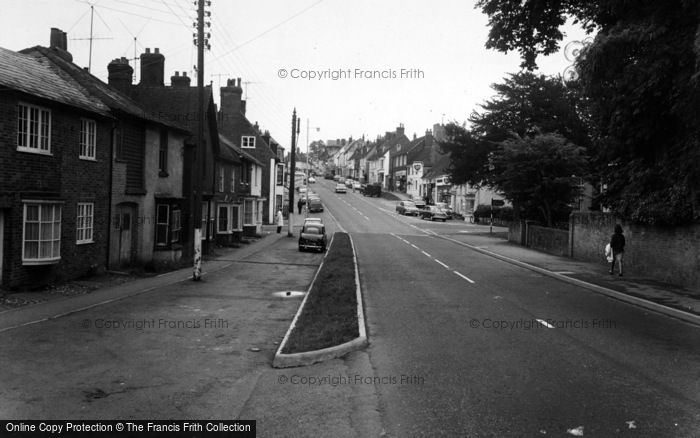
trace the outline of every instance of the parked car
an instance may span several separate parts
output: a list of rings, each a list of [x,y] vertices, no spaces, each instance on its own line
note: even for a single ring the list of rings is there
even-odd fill
[[[413,199],[413,201],[416,207],[420,210],[424,209],[426,208],[426,204],[424,200],[420,198],[415,198],[417,199]]]
[[[306,217],[304,221],[304,225],[306,225],[308,223],[316,223],[320,224],[322,223],[322,219],[318,217]]]
[[[308,188],[305,186],[299,186],[301,187],[297,187],[297,192],[300,194],[305,194],[307,192]]]
[[[364,186],[362,190],[363,195],[366,196],[373,196],[380,197],[381,195],[381,185],[376,183],[374,184],[369,184]]]
[[[333,178],[334,181],[339,182],[340,182],[340,177],[341,179],[340,175],[334,175]]]
[[[441,202],[439,202],[435,204],[436,206],[444,211],[448,218],[448,219],[452,219],[454,214],[454,212],[451,206],[450,207],[447,203]]]
[[[416,216],[419,214],[419,210],[413,201],[399,201],[396,206],[396,210],[398,214],[403,215],[412,215]]]
[[[305,222],[302,228],[299,239],[299,251],[304,251],[308,249],[316,249],[322,252],[326,250],[327,239],[324,224],[317,222]]]
[[[332,180],[333,179],[333,175],[330,173],[328,172],[324,174],[324,179],[328,180]]]
[[[335,193],[346,193],[347,191],[347,190],[344,184],[340,183],[337,183],[335,189]]]
[[[315,177],[312,176],[308,178],[308,182],[311,183],[316,183],[316,181]]]
[[[362,185],[361,184],[359,181],[354,181],[353,184],[355,190],[360,190]]]
[[[309,212],[313,213],[314,212],[323,212],[324,208],[320,198],[309,198],[308,205]]]
[[[351,179],[346,179],[345,181],[345,185],[346,187],[351,189],[353,187],[354,181]]]
[[[435,220],[440,220],[444,223],[447,219],[447,216],[443,210],[436,206],[431,205],[420,211],[420,219],[428,219],[432,221]]]

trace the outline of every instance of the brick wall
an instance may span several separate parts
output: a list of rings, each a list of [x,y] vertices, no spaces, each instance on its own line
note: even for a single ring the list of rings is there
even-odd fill
[[[0,283],[10,288],[38,286],[50,282],[77,278],[89,272],[92,267],[105,267],[108,224],[109,153],[111,142],[111,124],[90,114],[8,92],[0,102],[0,160],[2,167],[0,174],[0,195],[10,200],[5,207],[5,223],[3,253],[3,276]],[[54,264],[38,266],[25,266],[22,262],[22,250],[24,205],[22,200],[55,200],[62,203],[61,240],[60,261]],[[51,155],[46,155],[17,151],[17,105],[19,101],[38,105],[51,110]],[[96,160],[88,161],[78,159],[81,117],[93,119],[97,121]],[[93,243],[76,244],[76,218],[78,202],[90,202],[94,204],[94,218]]]
[[[603,213],[574,213],[571,217],[573,240],[573,258],[598,262],[602,265],[607,263],[603,257],[604,246],[609,242],[616,223],[621,223],[626,240],[625,255],[625,270],[633,275],[641,275],[676,284],[694,287],[700,286],[700,223],[683,227],[664,228],[632,224],[615,219],[614,215]]]

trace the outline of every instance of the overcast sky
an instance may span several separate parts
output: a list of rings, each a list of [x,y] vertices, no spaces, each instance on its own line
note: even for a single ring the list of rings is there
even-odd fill
[[[468,0],[294,0],[259,0],[253,1],[211,0],[211,50],[205,56],[205,83],[214,83],[218,103],[218,87],[229,78],[241,77],[248,100],[248,118],[268,130],[285,148],[290,144],[292,111],[295,106],[302,120],[300,143],[305,150],[307,118],[310,128],[309,141],[366,136],[372,139],[403,124],[408,135],[421,135],[435,123],[454,121],[463,122],[480,103],[494,94],[489,85],[519,69],[520,60],[516,53],[506,55],[484,48],[488,32],[486,16]],[[165,83],[175,71],[185,71],[195,79],[196,51],[192,41],[195,7],[192,0],[28,0],[0,0],[0,47],[17,50],[36,45],[49,46],[50,27],[56,27],[68,33],[68,47],[76,64],[87,67],[89,58],[90,6],[94,4],[92,73],[106,82],[108,61],[120,57],[134,58],[149,48],[158,47],[165,57]],[[570,64],[562,52],[539,60],[540,72],[547,74],[559,74]],[[586,35],[578,28],[567,26],[563,45]],[[136,81],[140,79],[138,63],[133,62]],[[312,72],[325,76],[311,79]]]

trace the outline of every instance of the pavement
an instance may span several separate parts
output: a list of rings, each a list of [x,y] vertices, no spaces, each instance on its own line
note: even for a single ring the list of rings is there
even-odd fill
[[[543,269],[559,276],[578,280],[615,291],[628,296],[655,303],[661,306],[678,310],[700,318],[700,290],[667,283],[641,276],[626,273],[621,277],[617,275],[617,270],[614,275],[609,275],[609,264],[602,261],[598,263],[588,262],[549,254],[509,242],[504,236],[506,229],[499,227],[493,227],[497,232],[493,234],[489,234],[488,225],[475,225],[473,230],[466,232],[456,232],[442,236],[448,239],[463,243],[505,258]]]

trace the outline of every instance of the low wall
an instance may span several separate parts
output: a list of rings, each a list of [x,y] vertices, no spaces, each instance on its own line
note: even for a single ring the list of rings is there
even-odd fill
[[[627,223],[616,219],[611,213],[573,213],[570,219],[572,236],[572,256],[577,259],[599,262],[602,266],[606,262],[603,256],[604,247],[609,241],[616,223],[621,223],[626,240],[624,269],[631,274],[654,278],[666,282],[692,287],[700,287],[700,228],[700,224],[679,227],[665,228]]]
[[[528,224],[526,232],[526,243],[528,247],[559,256],[569,256],[569,231]]]

